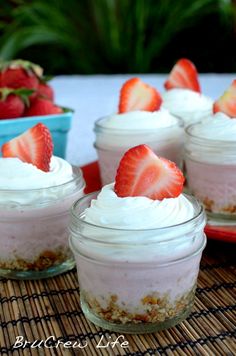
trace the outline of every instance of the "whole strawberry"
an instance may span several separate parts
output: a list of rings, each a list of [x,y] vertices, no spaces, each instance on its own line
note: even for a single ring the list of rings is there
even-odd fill
[[[43,71],[41,67],[32,63],[28,61],[20,60],[15,60],[8,62],[4,62],[0,65],[1,75],[1,87],[6,87],[18,89],[19,88],[24,88],[31,89],[36,91],[38,87],[39,83],[39,79],[41,78]]]
[[[31,91],[21,90],[16,90],[8,88],[0,88],[0,119],[12,119],[14,118],[21,117],[24,111],[25,107],[25,95],[32,93]]]
[[[37,96],[40,96],[52,101],[54,100],[54,92],[51,86],[48,84],[44,82],[40,82],[37,89]]]
[[[63,110],[59,107],[57,106],[49,100],[45,98],[40,97],[36,97],[31,103],[30,107],[26,109],[24,116],[37,116],[54,114],[58,114],[63,112]]]

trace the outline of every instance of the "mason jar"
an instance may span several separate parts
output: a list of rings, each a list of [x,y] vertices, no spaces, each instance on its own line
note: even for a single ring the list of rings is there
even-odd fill
[[[104,117],[96,121],[94,130],[96,135],[95,146],[97,153],[101,176],[101,178],[103,185],[113,182],[115,179],[117,169],[120,161],[125,152],[130,148],[142,144],[148,144],[155,153],[159,156],[164,157],[176,163],[180,168],[182,167],[183,151],[183,143],[184,134],[183,123],[181,119],[175,117],[175,123],[170,126],[151,129],[117,129],[104,127],[104,121],[108,118]]]
[[[162,228],[128,230],[97,226],[84,221],[84,210],[90,206],[92,199],[96,199],[98,193],[92,193],[78,200],[73,206],[71,211],[70,234],[70,245],[75,257],[80,288],[80,299],[82,309],[88,320],[103,328],[122,333],[144,333],[153,332],[171,327],[180,322],[187,317],[192,309],[201,256],[206,243],[206,238],[203,230],[205,225],[205,217],[203,209],[193,197],[186,196],[194,209],[194,217],[180,224]]]
[[[209,217],[215,221],[221,221],[225,223],[235,223],[236,217],[236,140],[232,141],[227,141],[200,137],[194,134],[193,130],[201,123],[188,126],[186,129],[185,158],[188,188],[189,192],[191,193],[202,202]]]
[[[72,179],[69,182],[59,185],[47,188],[35,189],[9,190],[0,190],[0,276],[8,278],[19,279],[36,279],[54,276],[73,268],[75,263],[68,244],[68,233],[67,229],[69,221],[69,211],[71,206],[78,198],[82,197],[85,184],[80,169],[74,167]]]

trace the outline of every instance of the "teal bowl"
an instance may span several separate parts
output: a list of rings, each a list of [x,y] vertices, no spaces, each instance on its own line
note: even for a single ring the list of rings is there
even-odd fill
[[[73,113],[71,111],[60,114],[40,116],[29,117],[25,117],[14,119],[0,120],[0,147],[6,142],[17,136],[21,134],[28,129],[40,122],[46,125],[49,129],[52,135],[54,145],[54,149],[53,154],[62,158],[65,158],[68,132],[71,128],[72,116]]]

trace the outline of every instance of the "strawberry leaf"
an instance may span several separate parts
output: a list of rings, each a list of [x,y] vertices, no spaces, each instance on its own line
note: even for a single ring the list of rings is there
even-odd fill
[[[18,95],[22,100],[27,107],[29,107],[30,103],[29,98],[29,96],[35,92],[35,90],[31,89],[23,88],[19,88],[14,91],[14,94]]]
[[[76,111],[70,108],[60,106],[60,107],[63,111],[63,113],[72,112]]]
[[[45,75],[41,77],[40,80],[41,83],[46,83],[50,81],[55,77],[51,75]]]

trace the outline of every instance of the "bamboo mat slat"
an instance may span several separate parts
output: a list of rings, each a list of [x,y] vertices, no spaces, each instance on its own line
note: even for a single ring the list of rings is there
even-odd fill
[[[199,277],[194,307],[189,317],[176,327],[157,333],[141,335],[124,335],[124,339],[129,343],[128,349],[119,346],[103,348],[96,348],[102,337],[102,345],[114,340],[120,335],[99,328],[87,321],[81,310],[79,302],[79,287],[75,270],[54,278],[37,281],[16,281],[4,279],[0,279],[0,355],[20,356],[31,355],[47,356],[62,355],[81,355],[96,356],[127,355],[131,356],[170,355],[204,355],[209,356],[236,355],[236,262],[235,253],[236,245],[210,241],[203,255]],[[53,336],[56,342],[60,340],[64,342],[69,341],[87,344],[86,348],[65,348],[61,345],[57,348],[51,343],[52,348],[31,348],[32,344],[27,344],[26,348],[12,349],[16,339],[20,335],[32,343],[36,340],[46,340],[49,336]]]

